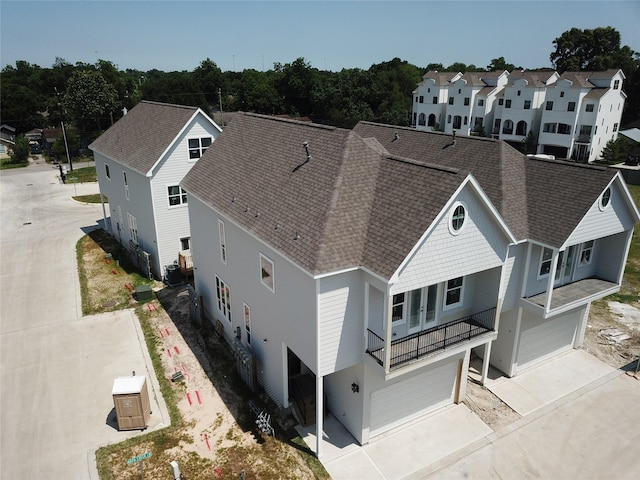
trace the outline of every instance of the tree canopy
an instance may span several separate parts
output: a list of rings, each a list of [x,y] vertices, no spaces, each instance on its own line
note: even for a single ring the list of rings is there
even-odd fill
[[[423,74],[430,70],[454,72],[495,71],[521,69],[498,55],[484,68],[456,61],[448,66],[433,62],[420,67],[398,58],[372,65],[368,69],[348,68],[335,72],[320,70],[302,56],[289,63],[276,63],[268,70],[222,71],[213,59],[207,57],[192,71],[120,70],[111,61],[99,60],[94,65],[82,63],[72,64],[59,56],[49,69],[23,61],[4,67],[0,73],[0,114],[3,122],[15,127],[19,134],[33,129],[59,125],[62,118],[79,132],[84,146],[121,116],[123,107],[130,109],[142,99],[178,104],[197,106],[208,112],[222,107],[224,111],[240,110],[272,115],[283,114],[310,118],[316,122],[351,128],[361,119],[399,125],[409,125],[413,93]],[[554,40],[550,60],[558,71],[622,68],[626,76],[624,88],[628,95],[622,124],[640,119],[640,57],[627,46],[620,46],[620,35],[612,26],[590,30],[571,29]]]

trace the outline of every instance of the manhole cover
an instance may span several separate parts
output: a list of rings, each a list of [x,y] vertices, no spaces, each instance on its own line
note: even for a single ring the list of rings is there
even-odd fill
[[[116,305],[116,301],[112,300],[105,302],[102,305],[103,308],[110,308],[115,306]]]

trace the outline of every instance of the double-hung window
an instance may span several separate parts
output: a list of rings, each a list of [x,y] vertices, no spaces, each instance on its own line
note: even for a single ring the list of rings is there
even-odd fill
[[[398,322],[399,323],[403,321],[404,317],[405,297],[405,292],[393,295],[392,300],[392,322],[394,323]]]
[[[105,164],[105,173],[107,178],[110,179],[111,179],[110,172],[110,168],[108,164]]]
[[[186,191],[177,185],[167,186],[168,192],[168,198],[169,206],[177,206],[187,204],[187,195]]]
[[[462,304],[463,294],[464,277],[457,277],[446,282],[445,294],[444,299],[444,309],[446,309],[461,305]]]
[[[212,143],[212,137],[203,137],[201,138],[191,138],[188,140],[189,158],[191,160],[195,160],[199,159],[206,150]]]
[[[124,188],[127,201],[128,200],[130,200],[129,191],[128,181],[127,176],[127,174],[124,170],[123,172],[123,176]]]
[[[219,229],[219,237],[220,249],[221,261],[225,264],[227,264],[227,252],[226,243],[225,226],[223,221],[219,219],[218,223]]]
[[[551,268],[553,256],[553,250],[548,248],[544,248],[541,256],[539,270],[538,275],[540,278],[549,275]]]
[[[222,313],[221,314],[231,322],[232,321],[231,312],[231,300],[230,289],[221,278],[216,275],[216,294],[218,310]]]
[[[247,340],[247,344],[251,345],[251,311],[250,306],[245,303],[244,304],[244,317],[246,336]]]
[[[273,292],[275,288],[274,281],[274,265],[273,261],[261,253],[260,254],[260,277],[261,283]]]
[[[590,264],[593,256],[594,240],[590,240],[590,241],[583,243],[581,246],[579,265],[582,266]]]

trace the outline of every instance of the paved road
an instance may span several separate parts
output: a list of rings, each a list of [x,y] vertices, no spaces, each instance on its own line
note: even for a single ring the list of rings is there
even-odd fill
[[[113,406],[111,391],[114,378],[135,372],[148,374],[149,362],[146,349],[141,346],[138,322],[130,311],[82,318],[75,252],[76,241],[102,220],[102,205],[77,203],[70,198],[76,194],[97,193],[97,184],[64,185],[59,182],[56,169],[46,165],[33,165],[25,169],[0,171],[0,476],[4,480],[41,479],[88,479],[93,475],[93,453],[97,446],[122,440],[139,432],[118,432],[107,420]],[[168,423],[159,407],[155,424]]]

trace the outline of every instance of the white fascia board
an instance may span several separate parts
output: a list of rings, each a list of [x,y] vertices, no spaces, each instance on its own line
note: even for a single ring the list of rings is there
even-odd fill
[[[146,173],[130,166],[131,165],[126,165],[110,156],[103,153],[101,151],[92,149],[94,156],[96,152],[97,153],[109,161],[117,164],[123,168],[126,169],[133,171],[140,174],[141,175],[147,177]]]

